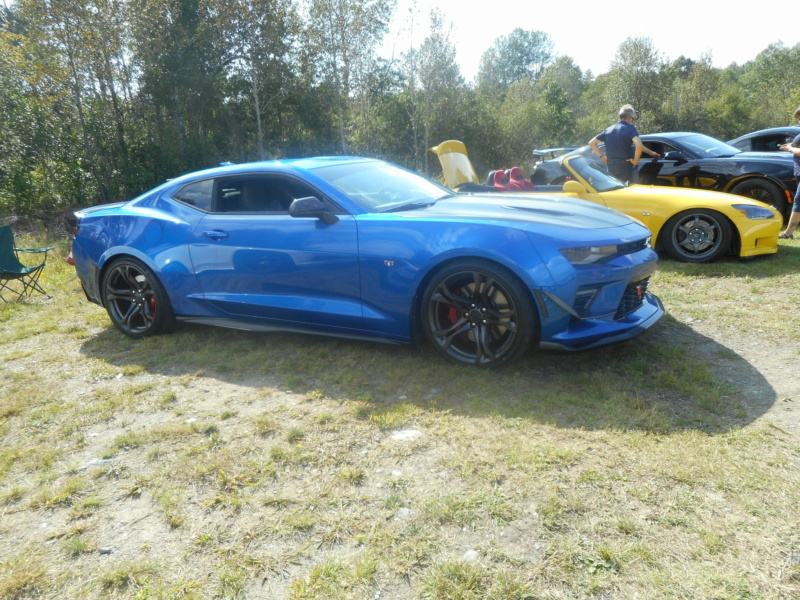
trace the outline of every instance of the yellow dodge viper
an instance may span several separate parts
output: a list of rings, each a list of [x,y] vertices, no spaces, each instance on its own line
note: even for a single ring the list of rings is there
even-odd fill
[[[560,164],[566,178],[563,187],[543,186],[535,187],[533,192],[513,192],[518,194],[535,193],[564,194],[607,206],[642,222],[653,233],[653,247],[677,260],[688,262],[709,262],[727,254],[744,257],[776,253],[778,248],[777,239],[782,227],[782,217],[775,209],[755,200],[726,193],[684,188],[624,184],[579,155],[564,156]],[[468,157],[463,143],[452,140],[430,149],[440,157],[446,184],[464,194],[478,188],[490,189],[481,185]]]

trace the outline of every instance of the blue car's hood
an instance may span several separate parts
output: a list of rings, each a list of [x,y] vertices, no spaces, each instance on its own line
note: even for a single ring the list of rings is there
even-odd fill
[[[506,221],[582,229],[598,229],[627,226],[634,222],[631,218],[623,214],[593,203],[569,197],[519,193],[510,194],[496,193],[465,195],[461,194],[438,201],[435,205],[422,209],[403,211],[396,214],[411,218],[478,219],[484,221]]]

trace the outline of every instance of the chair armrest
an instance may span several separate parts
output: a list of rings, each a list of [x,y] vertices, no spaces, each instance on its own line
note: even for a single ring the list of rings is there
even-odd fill
[[[56,247],[49,247],[45,248],[39,248],[35,249],[23,248],[14,248],[15,253],[16,252],[37,253],[47,252],[54,249]]]

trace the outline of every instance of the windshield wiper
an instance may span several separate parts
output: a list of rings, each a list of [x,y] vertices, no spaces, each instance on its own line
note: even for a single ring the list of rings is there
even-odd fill
[[[426,208],[435,204],[436,200],[423,201],[407,202],[389,206],[380,210],[381,213],[396,212],[415,209]]]

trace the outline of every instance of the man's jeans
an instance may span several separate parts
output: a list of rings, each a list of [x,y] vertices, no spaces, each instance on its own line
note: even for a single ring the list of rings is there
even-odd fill
[[[607,158],[607,166],[609,174],[623,182],[634,183],[639,183],[639,178],[638,169],[635,168],[630,161],[626,160],[613,159]]]

